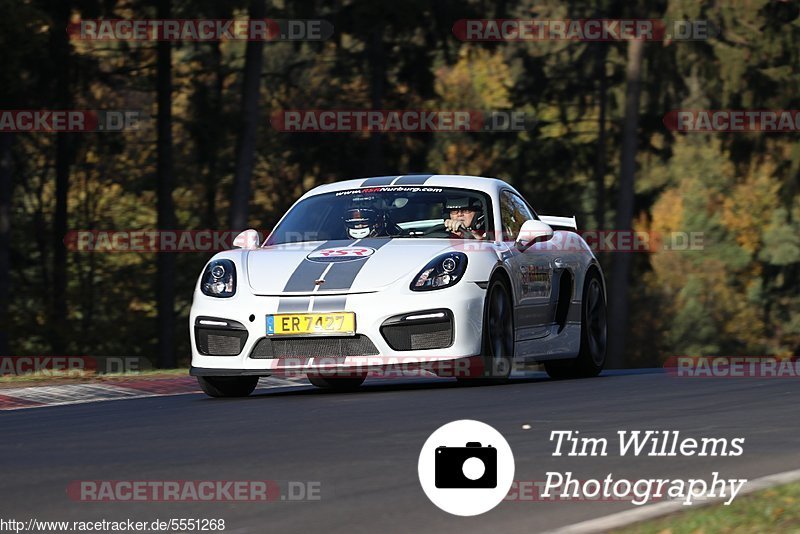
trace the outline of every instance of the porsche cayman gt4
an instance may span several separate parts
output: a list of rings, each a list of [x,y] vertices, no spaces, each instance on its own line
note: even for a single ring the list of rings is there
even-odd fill
[[[218,253],[205,266],[196,284],[190,318],[192,368],[204,391],[211,396],[245,396],[253,391],[260,376],[305,374],[315,386],[342,389],[357,387],[373,371],[414,368],[461,380],[504,381],[516,365],[540,361],[553,378],[593,377],[602,370],[606,355],[606,293],[602,269],[587,243],[578,234],[574,217],[540,216],[514,187],[499,179],[449,175],[404,175],[351,180],[319,186],[303,195],[287,212],[263,242],[253,229],[238,235],[234,249]]]

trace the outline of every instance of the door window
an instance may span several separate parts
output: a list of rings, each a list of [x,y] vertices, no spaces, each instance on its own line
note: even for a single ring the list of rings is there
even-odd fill
[[[535,219],[523,200],[517,195],[509,191],[502,191],[500,205],[503,239],[506,241],[515,241],[519,233],[522,226],[525,221]]]

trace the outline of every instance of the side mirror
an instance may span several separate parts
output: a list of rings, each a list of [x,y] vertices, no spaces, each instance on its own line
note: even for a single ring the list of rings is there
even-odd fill
[[[248,229],[238,234],[234,240],[233,243],[234,248],[240,248],[250,250],[254,250],[260,247],[261,240],[261,236],[255,229]]]
[[[554,234],[553,229],[548,225],[538,220],[527,220],[522,226],[516,240],[516,247],[521,251],[525,251],[531,246],[536,243],[550,240]]]

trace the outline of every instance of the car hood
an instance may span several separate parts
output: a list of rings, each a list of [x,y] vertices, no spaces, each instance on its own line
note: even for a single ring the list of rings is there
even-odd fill
[[[437,239],[365,239],[357,241],[324,241],[275,245],[248,252],[246,261],[248,282],[254,294],[265,295],[348,293],[359,293],[377,291],[404,277],[411,277],[438,254],[454,248],[452,241]]]

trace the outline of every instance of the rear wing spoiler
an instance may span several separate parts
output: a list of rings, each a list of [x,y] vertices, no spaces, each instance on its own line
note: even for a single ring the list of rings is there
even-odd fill
[[[552,227],[557,227],[570,230],[577,231],[577,224],[575,216],[569,217],[563,217],[553,216],[539,215],[539,219],[546,224]]]

